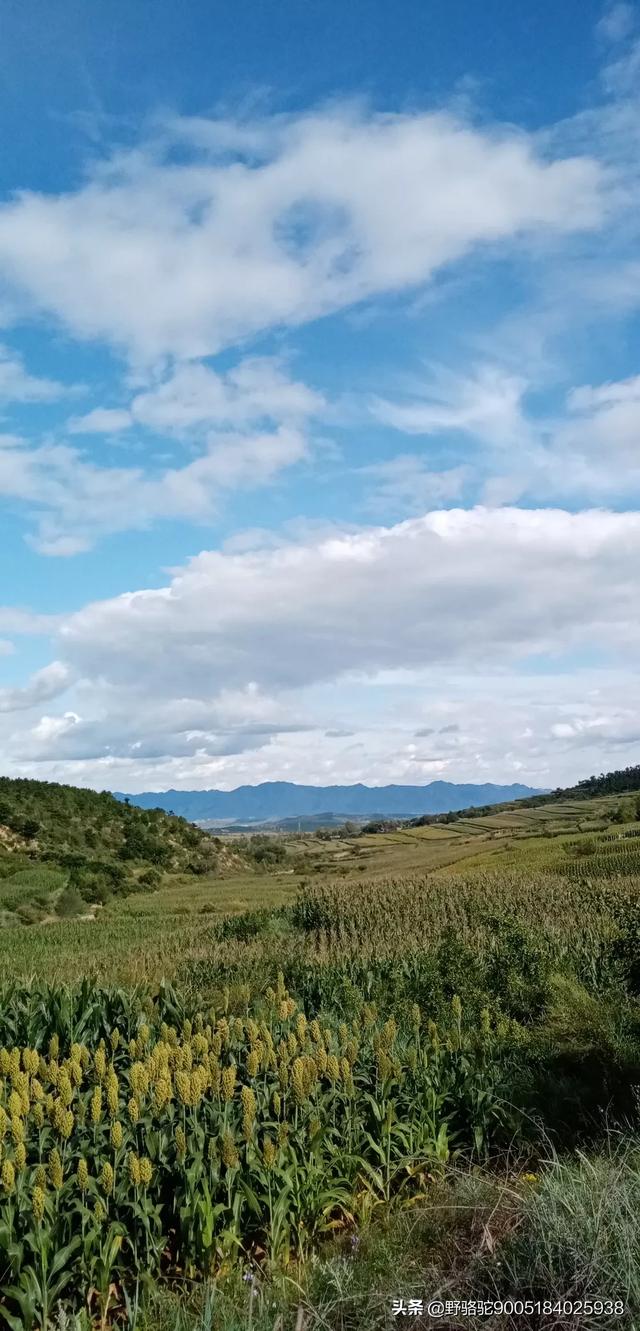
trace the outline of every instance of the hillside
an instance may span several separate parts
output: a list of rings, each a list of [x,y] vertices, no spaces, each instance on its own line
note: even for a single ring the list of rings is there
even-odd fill
[[[230,791],[219,790],[146,792],[129,796],[116,792],[117,800],[128,799],[139,807],[147,809],[158,808],[178,814],[195,822],[263,822],[318,815],[353,817],[408,817],[424,814],[434,814],[502,801],[512,801],[538,794],[533,788],[518,783],[505,786],[490,783],[478,785],[435,781],[424,786],[394,785],[371,787],[361,784],[338,786],[313,786],[284,782],[269,782],[254,786],[242,786]]]
[[[212,873],[227,852],[217,842],[181,818],[159,811],[145,811],[121,802],[108,793],[31,780],[0,778],[0,912],[6,924],[8,915],[16,914],[26,924],[53,914],[76,915],[89,905],[102,904],[111,896],[156,888],[164,872]]]

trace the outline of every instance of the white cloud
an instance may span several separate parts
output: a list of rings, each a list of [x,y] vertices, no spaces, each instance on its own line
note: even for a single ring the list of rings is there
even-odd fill
[[[419,397],[401,403],[375,398],[371,405],[372,412],[381,421],[404,433],[425,436],[452,431],[467,434],[497,447],[528,439],[530,430],[522,411],[522,400],[528,386],[525,379],[507,372],[499,366],[484,364],[467,375],[456,375],[441,368],[431,372],[429,381]]]
[[[321,395],[303,383],[292,380],[275,358],[246,358],[223,374],[202,363],[189,363],[176,366],[166,379],[135,395],[128,409],[95,409],[86,416],[72,420],[69,427],[72,433],[116,433],[137,425],[157,432],[181,435],[208,428],[243,430],[265,422],[299,423],[319,413],[324,405]]]
[[[65,386],[53,380],[33,376],[26,370],[22,358],[5,346],[0,345],[0,403],[10,403],[49,402],[59,399],[69,391]]]
[[[393,526],[329,533],[242,553],[204,552],[176,572],[167,586],[90,604],[57,625],[56,661],[19,690],[4,690],[1,739],[9,771],[133,789],[224,784],[275,778],[317,781],[424,781],[440,773],[450,779],[528,779],[543,785],[578,775],[606,754],[635,754],[640,692],[634,675],[640,643],[636,609],[640,587],[640,514],[479,508],[436,512]],[[26,711],[59,694],[64,705],[29,719]],[[606,649],[607,663],[597,670],[579,663]],[[545,656],[546,672],[529,672],[527,661]]]
[[[373,464],[360,469],[360,475],[371,479],[372,489],[368,498],[368,508],[389,514],[423,511],[437,503],[444,504],[460,498],[473,472],[469,466],[459,466],[438,471],[430,469],[425,458],[417,454],[400,454],[384,462]]]
[[[103,339],[143,361],[169,356],[202,357],[259,330],[287,323],[297,324],[378,293],[399,290],[424,281],[475,246],[508,241],[533,230],[562,234],[597,225],[603,217],[599,168],[589,157],[544,159],[527,135],[500,128],[470,126],[444,113],[377,115],[341,108],[313,114],[274,118],[260,124],[253,151],[230,158],[228,148],[247,127],[212,123],[209,142],[201,122],[173,122],[165,138],[101,164],[79,190],[55,196],[24,191],[0,208],[0,276],[11,299],[57,318],[77,337]],[[176,138],[181,140],[183,163],[170,158]]]
[[[421,475],[434,498],[454,497],[449,488],[458,477],[461,484],[481,495],[487,503],[510,503],[525,496],[538,502],[576,496],[592,500],[617,495],[640,494],[640,375],[623,381],[577,387],[567,393],[563,408],[554,414],[530,414],[526,408],[527,393],[537,386],[494,365],[477,367],[468,377],[440,370],[421,394],[403,402],[376,399],[371,407],[376,417],[400,432],[430,437],[459,432],[481,447],[459,467],[435,472],[429,468],[428,454],[402,455],[382,465],[381,476],[389,478],[381,493],[410,505],[412,484],[418,497],[421,489]]]
[[[131,413],[126,409],[97,407],[82,417],[73,417],[68,424],[70,434],[101,434],[118,433],[129,428],[132,422]]]
[[[480,508],[434,512],[389,528],[377,527],[314,542],[240,554],[202,553],[176,573],[169,587],[134,593],[87,607],[68,619],[60,634],[60,653],[81,675],[105,675],[115,685],[149,687],[148,669],[152,661],[154,688],[170,695],[190,679],[195,696],[214,687],[256,683],[263,688],[301,686],[359,671],[371,674],[379,670],[488,659],[514,662],[530,653],[567,651],[605,640],[611,650],[638,650],[636,603],[640,582],[640,514]]]
[[[28,682],[22,687],[0,689],[0,711],[5,713],[29,709],[37,705],[54,698],[67,690],[71,677],[68,667],[62,661],[55,661],[34,674]]]
[[[265,433],[212,435],[205,452],[182,466],[166,468],[155,473],[140,467],[111,467],[98,465],[78,450],[62,444],[45,444],[31,449],[15,438],[0,438],[0,495],[22,501],[34,514],[35,530],[31,543],[43,554],[70,556],[87,549],[104,534],[147,527],[159,519],[182,518],[194,522],[209,522],[215,515],[222,495],[237,487],[254,488],[272,483],[281,470],[305,459],[307,452],[306,438],[299,430],[284,426]]]

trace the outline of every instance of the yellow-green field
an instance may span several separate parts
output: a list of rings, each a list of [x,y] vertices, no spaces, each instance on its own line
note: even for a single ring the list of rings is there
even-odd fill
[[[275,872],[248,872],[245,867],[220,875],[166,874],[157,890],[112,900],[87,912],[86,918],[3,928],[0,980],[35,977],[61,981],[87,977],[123,984],[174,978],[191,958],[201,960],[207,948],[210,927],[223,917],[293,903],[303,884],[338,882],[358,884],[362,889],[395,880],[422,882],[427,877],[439,878],[516,869],[523,873],[564,871],[575,844],[595,839],[601,853],[612,844],[602,838],[614,836],[627,844],[625,835],[634,831],[632,800],[625,807],[628,823],[605,826],[620,805],[619,797],[610,796],[584,801],[568,801],[532,808],[510,810],[460,821],[324,841],[312,835],[286,837],[287,859]],[[628,842],[630,855],[640,855],[640,843]]]

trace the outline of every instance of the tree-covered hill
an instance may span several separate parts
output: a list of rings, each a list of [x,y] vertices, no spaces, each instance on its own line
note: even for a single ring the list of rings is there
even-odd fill
[[[80,914],[84,903],[103,903],[112,895],[154,888],[164,872],[214,873],[223,854],[219,842],[185,820],[158,810],[143,810],[116,800],[110,793],[33,780],[0,778],[0,915],[16,914],[27,922],[54,914]]]

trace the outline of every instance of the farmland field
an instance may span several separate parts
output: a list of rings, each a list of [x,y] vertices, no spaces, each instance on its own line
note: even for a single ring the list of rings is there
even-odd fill
[[[258,1331],[389,1326],[396,1297],[423,1299],[437,1290],[531,1299],[570,1288],[575,1298],[608,1291],[637,1306],[639,1271],[629,1256],[629,1217],[609,1219],[606,1242],[587,1220],[594,1208],[617,1205],[632,1214],[640,1187],[635,1121],[640,1080],[640,838],[635,797],[605,796],[360,835],[287,837],[272,868],[254,868],[232,855],[222,873],[164,872],[151,889],[92,903],[83,916],[6,924],[2,931],[0,1034],[0,1309],[9,1327],[116,1325],[148,1331],[253,1325]],[[31,868],[4,875],[5,909],[15,912],[19,890],[60,891],[55,869]],[[575,1227],[562,1227],[559,1206],[571,1192]],[[558,1233],[546,1252],[536,1234]]]

